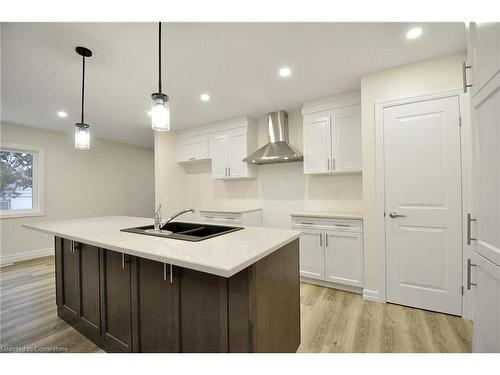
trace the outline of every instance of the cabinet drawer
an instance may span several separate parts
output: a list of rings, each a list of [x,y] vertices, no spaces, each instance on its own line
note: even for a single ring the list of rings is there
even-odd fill
[[[232,224],[241,225],[242,223],[242,214],[232,213],[210,212],[201,212],[202,217],[207,221],[214,223],[227,224],[231,225]]]
[[[340,219],[326,218],[304,217],[292,217],[292,227],[299,229],[315,229],[338,230],[348,232],[352,232],[359,233],[363,231],[362,220],[352,219]]]

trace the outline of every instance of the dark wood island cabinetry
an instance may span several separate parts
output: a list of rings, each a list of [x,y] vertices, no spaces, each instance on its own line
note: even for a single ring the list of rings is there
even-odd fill
[[[228,278],[130,255],[56,237],[55,241],[56,257],[56,293],[58,315],[101,348],[110,352],[295,352],[300,344],[300,315],[298,239],[292,241],[234,275]]]

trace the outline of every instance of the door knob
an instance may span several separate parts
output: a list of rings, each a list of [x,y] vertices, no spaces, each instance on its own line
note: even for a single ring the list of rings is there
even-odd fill
[[[396,213],[398,212],[392,211],[389,214],[389,216],[392,218],[402,217],[406,217],[406,215],[400,214]]]

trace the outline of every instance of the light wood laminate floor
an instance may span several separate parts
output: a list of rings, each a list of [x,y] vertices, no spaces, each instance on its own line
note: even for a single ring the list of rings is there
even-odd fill
[[[472,325],[470,321],[447,315],[390,304],[382,304],[363,300],[359,295],[307,284],[301,284],[301,320],[302,342],[298,352],[471,352]],[[47,257],[18,263],[0,269],[0,342],[2,351],[24,350],[29,347],[36,351],[97,352],[101,350],[71,327],[57,317],[55,299],[54,257]]]

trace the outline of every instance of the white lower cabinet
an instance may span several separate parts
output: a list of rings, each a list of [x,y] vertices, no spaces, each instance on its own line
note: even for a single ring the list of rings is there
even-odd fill
[[[322,238],[323,234],[321,231],[309,230],[303,230],[299,240],[300,258],[300,275],[303,277],[324,280],[325,274],[325,255],[324,248],[322,244]]]
[[[292,227],[302,232],[300,236],[300,276],[304,278],[319,280],[331,283],[363,288],[363,244],[362,221],[349,219],[323,219],[303,217],[292,217]]]
[[[337,231],[325,231],[325,280],[327,281],[359,287],[363,287],[363,250],[361,233],[356,233]]]
[[[500,266],[496,265],[474,251],[472,258],[474,276],[472,288],[473,308],[473,352],[500,352]]]

